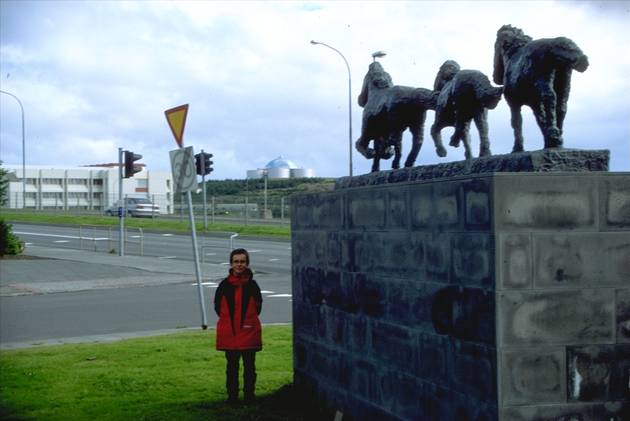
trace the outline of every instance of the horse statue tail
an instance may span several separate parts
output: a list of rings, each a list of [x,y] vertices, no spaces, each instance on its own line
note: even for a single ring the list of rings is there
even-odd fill
[[[573,69],[583,73],[589,66],[588,58],[572,40],[564,37],[557,37],[553,41],[551,53],[561,65],[567,65]]]
[[[481,102],[485,108],[490,109],[494,109],[498,104],[501,98],[503,91],[503,87],[488,87],[481,98]]]

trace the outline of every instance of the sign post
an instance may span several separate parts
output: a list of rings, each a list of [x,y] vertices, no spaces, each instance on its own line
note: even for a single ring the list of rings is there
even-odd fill
[[[169,152],[174,186],[176,194],[186,194],[187,198],[189,213],[195,269],[202,322],[202,329],[207,329],[207,319],[203,292],[201,267],[200,266],[195,224],[193,211],[191,191],[197,189],[195,161],[194,154],[192,146],[183,148],[183,134],[188,108],[188,103],[165,111],[165,116],[177,143],[180,148]]]

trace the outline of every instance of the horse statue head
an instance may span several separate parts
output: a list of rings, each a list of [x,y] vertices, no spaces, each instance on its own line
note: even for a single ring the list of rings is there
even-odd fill
[[[383,68],[380,63],[375,61],[370,64],[368,71],[365,75],[361,92],[358,98],[358,102],[359,106],[364,107],[368,101],[369,90],[374,88],[379,90],[392,87],[393,83],[391,76]]]
[[[453,79],[456,74],[460,71],[460,66],[456,61],[452,60],[446,60],[440,67],[435,79],[434,84],[434,91],[441,91],[445,84],[449,81]]]
[[[494,61],[493,82],[499,85],[503,85],[504,69],[504,63],[503,58],[504,54],[510,55],[515,50],[532,41],[532,38],[524,34],[524,33],[521,29],[508,25],[504,25],[498,30],[494,48]]]

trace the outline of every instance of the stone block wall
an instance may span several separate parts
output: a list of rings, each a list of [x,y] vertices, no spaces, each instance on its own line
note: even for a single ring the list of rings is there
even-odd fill
[[[294,196],[292,200],[294,361],[295,385],[326,400],[330,406],[361,420],[406,419],[429,420],[527,420],[558,419],[580,413],[580,420],[620,419],[630,405],[630,175],[603,173],[557,173],[553,174],[493,173],[340,188],[330,192]]]

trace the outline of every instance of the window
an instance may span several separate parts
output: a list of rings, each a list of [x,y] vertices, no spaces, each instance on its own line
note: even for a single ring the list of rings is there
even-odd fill
[[[43,178],[42,181],[43,184],[54,185],[61,185],[63,184],[63,180],[58,178]]]
[[[103,179],[93,179],[92,182],[93,185],[103,185]]]
[[[147,188],[148,186],[148,180],[146,179],[137,179],[137,187],[143,188]]]
[[[70,178],[67,180],[68,184],[79,185],[87,185],[87,179]]]

